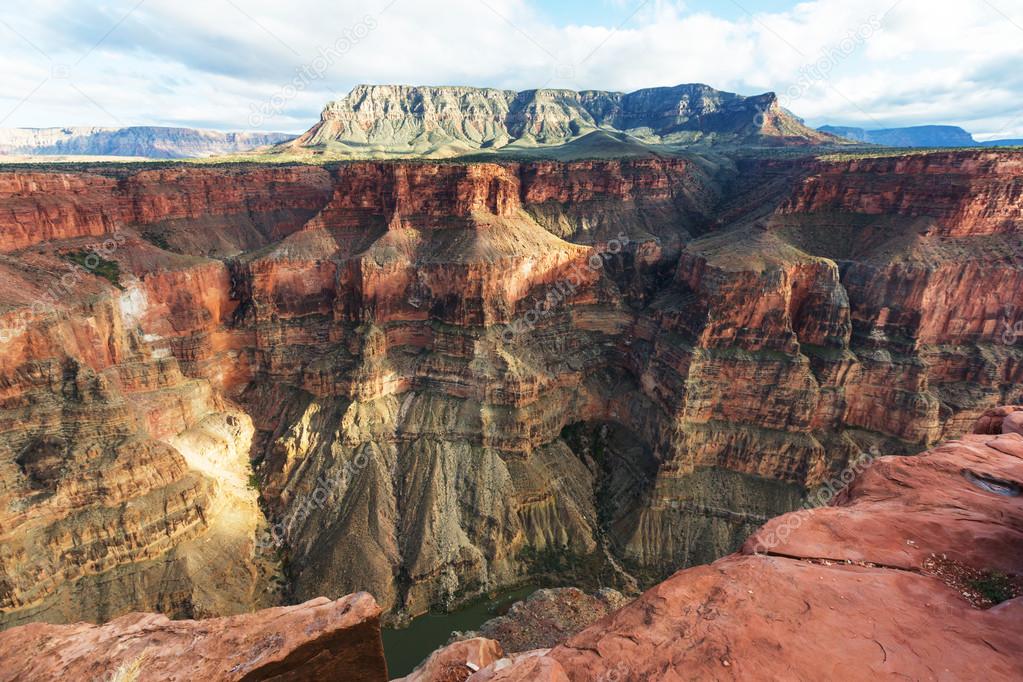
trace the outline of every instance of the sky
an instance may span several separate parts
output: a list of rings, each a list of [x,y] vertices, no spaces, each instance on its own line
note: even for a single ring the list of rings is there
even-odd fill
[[[168,125],[233,130],[303,131],[315,123],[323,106],[361,83],[444,84],[486,86],[518,90],[542,87],[623,90],[697,82],[746,95],[775,90],[784,105],[812,125],[834,124],[876,128],[929,124],[961,125],[981,140],[1023,137],[1023,0],[722,0],[364,0],[7,0],[0,9],[0,127]]]

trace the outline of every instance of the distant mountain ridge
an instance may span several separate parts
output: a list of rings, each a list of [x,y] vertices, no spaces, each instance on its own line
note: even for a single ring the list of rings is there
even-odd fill
[[[896,147],[963,147],[986,146],[1014,146],[1023,145],[1023,140],[996,140],[985,142],[977,142],[971,133],[958,126],[938,125],[926,125],[909,127],[871,130],[856,127],[834,126],[821,126],[818,131],[864,143]]]
[[[281,133],[243,132],[225,132],[186,128],[147,126],[134,126],[121,128],[91,127],[41,128],[14,128],[0,129],[0,155],[81,156],[112,156],[162,158],[192,158],[249,151],[257,148],[278,144],[295,136]]]
[[[596,131],[626,134],[638,144],[687,144],[719,141],[776,144],[818,144],[838,141],[828,135],[814,130],[780,106],[774,92],[748,97],[721,91],[699,83],[670,87],[650,88],[630,93],[541,89],[518,92],[486,88],[449,86],[359,85],[347,97],[327,104],[318,123],[301,137],[282,146],[281,150],[308,150],[367,156],[455,156],[481,150],[528,149],[568,144]]]

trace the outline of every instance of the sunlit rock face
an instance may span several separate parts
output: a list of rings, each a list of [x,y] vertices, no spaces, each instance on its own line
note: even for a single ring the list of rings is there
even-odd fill
[[[148,346],[136,329],[128,329],[118,295],[105,290],[85,308],[71,309],[36,322],[4,346],[2,462],[3,612],[0,621],[6,626],[29,620],[99,620],[115,616],[129,608],[159,610],[179,617],[235,613],[274,603],[276,596],[269,579],[276,570],[274,562],[263,557],[254,540],[257,529],[267,526],[253,489],[249,488],[249,452],[254,432],[250,416],[223,400],[206,381],[183,376],[176,358]]]
[[[297,153],[339,153],[360,158],[402,157],[448,158],[476,151],[539,149],[558,146],[570,150],[574,141],[586,146],[596,138],[618,141],[622,148],[638,144],[743,143],[780,146],[784,145],[841,144],[841,139],[809,128],[780,105],[774,92],[748,97],[717,90],[703,84],[684,84],[679,86],[648,88],[630,93],[539,89],[517,92],[483,88],[448,86],[358,85],[344,98],[327,104],[318,123],[303,135],[278,147],[278,151]]]
[[[231,612],[281,600],[370,590],[391,618],[407,617],[545,572],[628,590],[731,551],[768,518],[790,509],[865,452],[912,453],[964,430],[991,405],[1023,401],[1023,336],[1015,343],[1014,293],[1023,289],[1017,153],[964,152],[878,160],[690,158],[488,164],[358,163],[320,167],[265,166],[0,174],[0,320],[4,329],[0,394],[0,518],[3,622],[106,618],[135,608],[187,615]]]

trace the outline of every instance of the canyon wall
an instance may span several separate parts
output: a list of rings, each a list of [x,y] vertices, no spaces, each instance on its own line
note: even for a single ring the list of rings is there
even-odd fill
[[[401,619],[539,574],[633,590],[685,565],[709,561],[737,548],[765,519],[789,510],[865,452],[912,453],[961,433],[991,405],[1023,401],[1023,345],[1015,342],[1019,312],[1006,308],[1022,288],[1019,153],[962,152],[889,159],[684,157],[610,161],[445,164],[357,163],[330,166],[98,167],[92,172],[0,172],[0,265],[3,373],[0,412],[1,621],[102,619],[139,607],[186,616],[233,612],[284,600],[370,591],[392,619]]]
[[[621,595],[605,589],[592,598],[575,589],[538,591],[483,628],[486,637],[471,637],[439,648],[402,681],[407,682],[620,681],[775,678],[872,680],[892,676],[921,679],[1016,679],[1023,675],[1023,650],[1017,634],[1023,603],[1023,563],[1018,549],[1023,539],[1023,406],[1004,406],[986,411],[969,435],[913,457],[862,457],[798,511],[775,518],[757,530],[738,551],[709,565],[682,570],[623,607]],[[302,680],[306,679],[387,680],[380,635],[380,609],[367,593],[236,616],[198,621],[170,621],[164,615],[135,613],[99,626],[31,624],[0,632],[0,680],[127,679]]]
[[[826,507],[804,509],[769,521],[740,550],[709,565],[681,571],[623,608],[553,648],[500,659],[474,673],[453,647],[435,652],[431,660],[464,661],[458,678],[469,682],[726,679],[1016,679],[1023,675],[1023,649],[1016,634],[1023,611],[1023,407],[1007,407],[986,414],[977,432],[914,457],[880,457],[850,476],[850,483]],[[419,682],[446,680],[440,675],[411,676]],[[497,642],[478,641],[479,649]]]
[[[215,263],[181,265],[159,255],[163,269],[150,282],[169,281],[173,287],[164,300],[179,312],[175,318],[165,306],[154,311],[159,319],[143,331],[146,286],[137,280],[120,290],[84,271],[76,271],[50,252],[3,256],[2,275],[7,326],[0,351],[0,478],[3,482],[0,506],[2,625],[32,620],[103,620],[137,607],[183,616],[230,614],[276,603],[279,593],[272,582],[279,571],[276,558],[256,546],[256,533],[267,526],[250,479],[249,454],[255,431],[250,416],[224,398],[206,379],[188,375],[160,333],[169,327],[184,335],[197,319],[214,322],[227,294]],[[141,258],[154,247],[128,239],[118,247]]]

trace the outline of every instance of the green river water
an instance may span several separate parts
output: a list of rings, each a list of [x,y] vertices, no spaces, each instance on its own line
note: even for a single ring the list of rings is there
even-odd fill
[[[414,619],[409,627],[398,629],[384,629],[382,635],[384,650],[390,679],[403,676],[410,672],[436,649],[445,644],[453,631],[474,630],[488,620],[505,612],[515,602],[523,599],[541,587],[532,586],[499,593],[495,597],[482,599],[450,613],[431,613]]]

